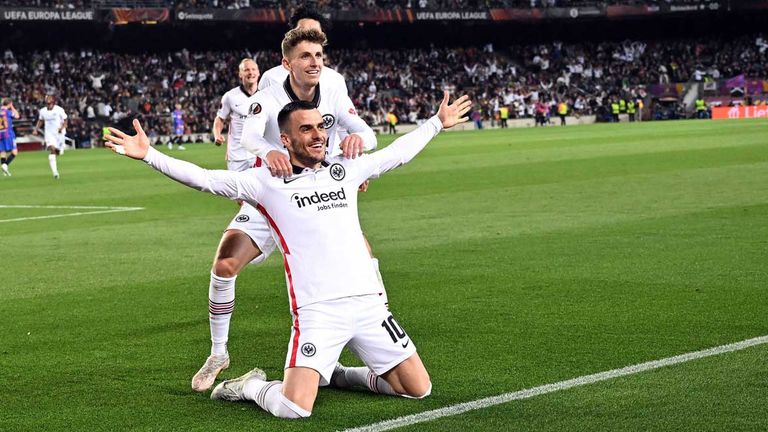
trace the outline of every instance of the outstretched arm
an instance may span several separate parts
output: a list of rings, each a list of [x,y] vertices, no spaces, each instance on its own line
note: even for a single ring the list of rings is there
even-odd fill
[[[412,160],[427,144],[433,138],[443,129],[451,128],[457,124],[468,121],[467,113],[471,107],[472,103],[467,95],[463,95],[449,105],[449,94],[446,90],[437,114],[415,130],[397,139],[389,146],[382,150],[372,153],[372,159],[371,174],[378,175],[398,167]]]
[[[191,163],[173,158],[163,154],[151,147],[147,136],[138,120],[133,120],[133,124],[136,134],[131,136],[115,128],[109,127],[110,134],[105,136],[106,141],[105,146],[111,149],[116,153],[135,159],[144,161],[155,169],[169,177],[191,188],[233,199],[238,199],[250,202],[255,202],[260,188],[258,182],[254,181],[241,172],[218,170],[207,170]]]

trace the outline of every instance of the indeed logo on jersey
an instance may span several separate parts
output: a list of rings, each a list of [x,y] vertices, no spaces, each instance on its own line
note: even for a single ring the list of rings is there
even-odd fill
[[[317,205],[317,211],[322,211],[337,208],[344,208],[349,206],[346,202],[346,195],[343,186],[339,191],[324,193],[320,193],[316,191],[310,195],[302,196],[295,192],[291,197],[291,198],[296,204],[298,208],[304,208],[313,205]]]

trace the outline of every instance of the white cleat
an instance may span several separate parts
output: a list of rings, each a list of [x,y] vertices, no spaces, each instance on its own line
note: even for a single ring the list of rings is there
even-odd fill
[[[60,176],[59,176],[58,172],[57,174],[54,174],[53,176],[55,180],[58,180]]]
[[[186,150],[186,148],[182,145],[178,145],[177,149],[180,150]]]
[[[214,400],[237,401],[244,400],[243,393],[244,386],[247,381],[254,380],[266,381],[267,377],[265,372],[259,368],[255,368],[242,376],[231,380],[225,380],[215,387],[211,394],[210,398]]]
[[[172,150],[173,148],[173,144],[170,142],[168,142],[167,146],[169,150]]]
[[[4,176],[11,176],[11,174],[9,171],[8,166],[7,164],[3,164],[0,166],[2,170]]]
[[[196,374],[192,377],[192,389],[198,392],[206,391],[212,387],[218,374],[223,370],[228,368],[230,363],[228,354],[225,356],[210,355],[206,360],[204,364]]]

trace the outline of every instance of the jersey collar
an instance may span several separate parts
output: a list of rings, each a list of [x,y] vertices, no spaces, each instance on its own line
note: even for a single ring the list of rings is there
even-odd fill
[[[294,175],[298,175],[303,173],[308,170],[312,170],[309,168],[302,167],[292,164],[292,170]],[[325,167],[329,166],[329,162],[325,161],[321,161],[321,167]]]
[[[248,97],[250,97],[258,91],[258,89],[251,94],[248,93],[245,87],[241,84],[239,87],[243,94],[244,94]]]
[[[283,85],[284,89],[288,95],[292,102],[296,102],[300,100],[293,90],[290,84],[290,74],[285,80]],[[320,95],[320,87],[319,82],[315,87],[316,91],[312,101],[311,102],[315,107],[319,107]]]

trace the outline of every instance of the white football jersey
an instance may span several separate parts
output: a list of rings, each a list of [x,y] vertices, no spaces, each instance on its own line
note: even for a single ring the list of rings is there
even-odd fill
[[[288,77],[279,85],[273,85],[256,92],[254,112],[245,121],[242,139],[242,144],[252,153],[264,159],[268,151],[277,150],[288,154],[281,143],[277,117],[279,112],[288,103],[298,100],[289,83]],[[334,156],[340,153],[339,145],[340,141],[337,131],[340,127],[351,134],[358,134],[363,139],[365,150],[369,151],[375,149],[377,140],[374,132],[358,115],[350,98],[336,87],[323,85],[321,77],[313,102],[320,112],[322,116],[328,137],[328,142],[325,155]]]
[[[243,125],[247,117],[251,115],[256,105],[255,98],[256,92],[249,95],[243,86],[239,86],[230,90],[223,95],[220,108],[217,113],[218,118],[229,121],[227,144],[227,161],[241,161],[251,159],[253,156],[241,145],[241,138],[243,129]]]
[[[258,86],[258,90],[263,90],[273,85],[281,85],[287,78],[290,72],[281,64],[270,69],[262,74]],[[333,69],[324,66],[321,71],[320,83],[325,87],[331,86],[341,91],[346,94],[348,94],[345,79],[340,73]]]
[[[381,288],[359,224],[357,203],[358,185],[373,175],[379,175],[407,163],[443,128],[436,115],[414,131],[399,138],[385,149],[353,159],[338,157],[329,158],[319,169],[307,169],[287,179],[273,177],[264,166],[241,172],[218,170],[206,170],[184,161],[174,159],[151,148],[144,160],[156,169],[176,180],[195,189],[245,201],[257,208],[266,218],[280,249],[284,256],[285,274],[291,311],[312,303],[346,297],[379,293]]]
[[[41,108],[39,112],[39,120],[44,121],[44,131],[46,135],[53,135],[59,133],[59,129],[67,116],[63,108],[58,105],[54,105],[54,107],[50,110],[46,107]]]

